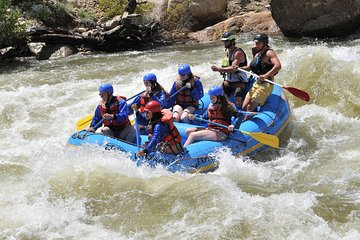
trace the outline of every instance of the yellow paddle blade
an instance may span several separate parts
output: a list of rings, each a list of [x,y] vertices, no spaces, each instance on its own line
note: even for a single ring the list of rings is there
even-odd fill
[[[92,120],[93,116],[94,115],[91,115],[87,116],[79,120],[76,125],[76,129],[79,131],[84,129],[88,127],[90,124]]]
[[[76,125],[77,132],[78,131],[82,130],[86,128],[90,125],[90,124],[92,120],[93,116],[94,115],[90,115],[85,117],[84,118],[79,120]],[[129,115],[129,117],[131,124],[134,124],[134,118],[132,114],[130,117]]]
[[[252,132],[240,131],[243,133],[247,135],[248,135],[256,140],[261,143],[271,146],[275,148],[279,148],[279,140],[277,136],[272,135],[263,133],[256,132]]]

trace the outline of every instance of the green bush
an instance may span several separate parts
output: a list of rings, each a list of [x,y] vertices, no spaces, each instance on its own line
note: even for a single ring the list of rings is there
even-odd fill
[[[123,14],[128,3],[128,0],[99,0],[98,7],[100,10],[104,12],[106,16],[111,17],[113,17],[117,15],[121,15]],[[142,14],[147,13],[152,11],[154,7],[154,3],[145,3],[141,4],[141,0],[140,2],[139,0],[135,10],[135,13]]]
[[[153,3],[147,2],[146,3],[140,4],[138,4],[136,8],[135,13],[142,14],[144,14],[152,12],[155,6]]]
[[[11,6],[12,0],[1,0],[0,3],[0,48],[1,48],[13,45],[16,40],[20,38],[23,31],[24,26],[20,26],[18,23],[18,20],[20,16],[20,11],[16,8],[12,8]]]
[[[117,15],[122,15],[127,4],[127,0],[99,0],[98,7],[98,8],[106,14],[106,16],[111,17],[113,17]]]
[[[191,0],[185,0],[181,2],[176,4],[165,14],[164,24],[165,28],[172,29],[177,29],[181,28],[186,27],[190,24],[188,22],[189,20],[189,15],[188,10]]]

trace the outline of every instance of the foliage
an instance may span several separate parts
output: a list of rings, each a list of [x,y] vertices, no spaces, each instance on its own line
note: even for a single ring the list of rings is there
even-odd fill
[[[168,11],[165,15],[164,23],[164,27],[168,29],[176,29],[188,26],[189,24],[189,15],[188,11],[191,0],[184,0],[184,1],[177,3],[170,9]]]
[[[55,10],[56,15],[61,15],[59,16],[66,14],[71,13],[73,9],[73,4],[71,3],[63,3],[57,2],[59,3],[55,3],[54,8],[54,12]]]
[[[105,15],[109,17],[113,17],[117,15],[122,15],[124,11],[127,4],[127,0],[99,0],[98,7],[101,11],[105,12]]]
[[[43,21],[48,21],[53,19],[54,18],[60,18],[65,16],[69,14],[73,9],[73,5],[69,3],[66,4],[62,3],[56,3],[52,6],[52,10],[47,6],[44,4],[40,4],[34,5],[30,3],[26,3],[28,4],[23,4],[23,8],[27,8],[26,7],[30,8],[30,15],[35,18],[37,18]]]
[[[117,15],[121,15],[123,14],[128,3],[128,1],[126,0],[99,0],[98,7],[101,11],[105,12],[105,15],[109,17],[113,17]],[[135,13],[142,14],[152,11],[154,7],[153,3],[144,2],[138,1],[135,11]]]
[[[22,32],[24,27],[26,27],[18,24],[18,20],[20,17],[20,13],[18,9],[16,8],[11,8],[11,6],[12,0],[1,0],[0,3],[0,48],[2,47],[11,46],[15,41],[21,37],[21,32]]]
[[[94,13],[91,12],[84,9],[79,9],[77,13],[79,17],[83,20],[90,20],[92,21],[96,19],[94,18],[96,18]]]
[[[152,12],[155,6],[154,3],[147,2],[143,4],[138,4],[136,9],[135,12],[136,13],[140,14],[144,14]]]

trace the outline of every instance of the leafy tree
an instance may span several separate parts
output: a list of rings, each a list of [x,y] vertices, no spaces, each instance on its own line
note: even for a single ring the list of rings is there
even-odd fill
[[[98,6],[100,10],[104,11],[107,16],[112,17],[114,16],[123,14],[123,13],[128,2],[127,0],[99,0]]]
[[[20,38],[21,32],[23,31],[23,27],[18,24],[18,20],[20,16],[20,11],[16,8],[11,7],[12,0],[0,0],[0,48],[11,46],[16,40]]]

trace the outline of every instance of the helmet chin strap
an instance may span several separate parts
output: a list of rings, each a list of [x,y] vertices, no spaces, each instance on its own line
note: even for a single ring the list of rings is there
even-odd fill
[[[219,102],[219,98],[220,97],[216,96],[216,101],[212,102],[214,101],[210,101],[214,104],[215,104]]]
[[[267,45],[267,43],[266,42],[262,42],[264,43],[263,47],[258,51],[261,52]]]
[[[107,103],[111,103],[112,99],[112,94],[108,93],[107,99],[106,103],[109,104]]]

